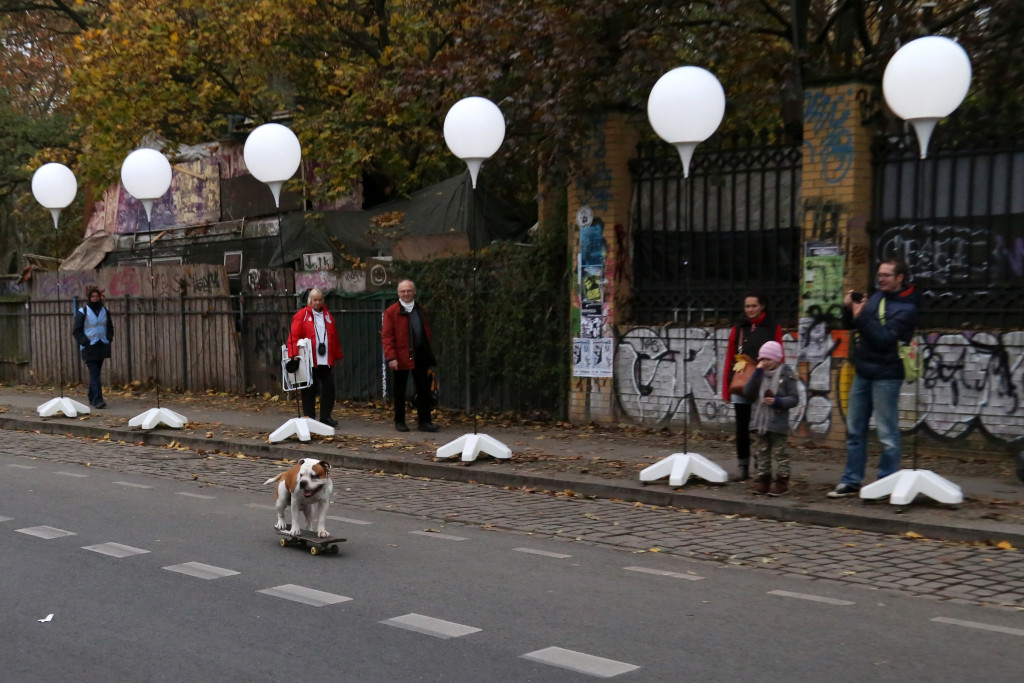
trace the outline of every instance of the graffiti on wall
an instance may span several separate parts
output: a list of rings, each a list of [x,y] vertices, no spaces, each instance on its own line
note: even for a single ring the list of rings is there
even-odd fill
[[[906,430],[921,429],[940,439],[958,439],[977,431],[1006,444],[1024,443],[1024,330],[999,334],[988,332],[933,333],[920,336],[926,373],[920,382],[903,385],[900,402],[901,426]],[[615,352],[614,389],[621,412],[638,423],[651,426],[681,423],[688,409],[703,424],[731,424],[734,411],[722,400],[721,381],[729,328],[635,327],[619,338]],[[800,343],[795,335],[785,334],[783,344],[788,362],[798,371],[800,400],[798,407],[790,411],[790,424],[793,434],[824,434],[830,432],[834,415],[841,415],[845,402],[839,400],[839,373],[848,349],[848,333],[831,331],[823,323],[810,326],[804,333],[817,337],[813,347],[822,351],[797,364]]]
[[[851,132],[849,126],[851,119],[851,108],[856,104],[853,90],[851,89],[844,94],[833,96],[822,91],[809,90],[805,97],[804,120],[805,126],[811,126],[811,136],[805,136],[804,144],[807,148],[808,154],[805,158],[805,165],[820,166],[822,178],[829,184],[840,184],[851,169],[854,157]]]
[[[152,267],[140,265],[131,265],[95,270],[47,272],[36,273],[33,277],[31,294],[34,299],[52,300],[58,297],[83,296],[88,286],[98,286],[107,298],[134,297],[162,297],[179,296],[183,293],[193,296],[211,296],[226,295],[229,291],[226,272],[223,266],[203,264],[185,265],[172,264],[164,265],[157,264]]]

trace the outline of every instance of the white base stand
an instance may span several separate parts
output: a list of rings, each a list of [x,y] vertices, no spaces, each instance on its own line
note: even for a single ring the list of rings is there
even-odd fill
[[[862,488],[859,495],[863,499],[874,499],[889,496],[891,505],[906,505],[911,503],[918,494],[922,494],[942,503],[955,505],[963,502],[963,495],[959,486],[928,470],[906,470],[901,470]]]
[[[293,435],[297,436],[300,441],[310,441],[312,432],[322,436],[334,436],[336,432],[334,428],[311,418],[305,417],[300,418],[292,418],[272,433],[268,438],[270,442],[278,442],[286,439]]]
[[[186,417],[175,412],[167,408],[152,408],[133,418],[129,422],[129,427],[141,426],[142,429],[147,430],[152,429],[162,423],[172,428],[179,429],[183,427],[188,421]]]
[[[692,476],[697,476],[713,483],[724,483],[729,479],[726,471],[715,463],[701,455],[693,453],[676,453],[641,471],[639,477],[641,482],[650,482],[669,475],[669,486],[680,487]]]
[[[485,434],[466,434],[451,442],[438,448],[436,457],[440,459],[452,457],[461,453],[461,462],[473,462],[481,452],[489,454],[498,459],[508,459],[512,457],[512,452],[510,448],[501,442]]]
[[[79,413],[86,414],[91,413],[91,409],[83,404],[67,397],[54,398],[37,407],[37,411],[41,417],[49,417],[61,413],[68,417],[76,418]]]

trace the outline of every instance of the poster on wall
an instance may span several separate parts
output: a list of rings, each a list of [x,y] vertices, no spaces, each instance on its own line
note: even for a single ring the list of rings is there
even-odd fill
[[[604,336],[605,322],[605,317],[602,304],[598,303],[582,303],[580,313],[580,337],[585,338],[600,338]]]
[[[806,242],[805,246],[803,283],[801,295],[801,315],[799,323],[800,338],[799,361],[819,362],[830,353],[832,347],[830,329],[837,326],[841,317],[843,294],[844,257],[836,245],[825,242]]]
[[[604,255],[603,222],[598,218],[593,218],[590,224],[580,228],[580,248],[578,270],[580,298],[581,302],[599,302],[603,300],[604,271]]]
[[[573,377],[611,378],[613,374],[614,339],[609,338],[574,338],[573,343]]]

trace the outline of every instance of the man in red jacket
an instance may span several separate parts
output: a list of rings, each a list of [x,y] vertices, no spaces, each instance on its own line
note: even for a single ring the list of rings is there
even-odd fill
[[[312,346],[313,367],[312,372],[312,385],[302,390],[303,411],[306,417],[316,419],[316,396],[320,397],[320,422],[336,428],[338,422],[331,417],[335,398],[335,389],[332,368],[343,356],[340,346],[334,319],[324,306],[324,296],[319,289],[313,288],[308,295],[308,305],[299,310],[293,317],[288,343],[289,354],[293,358],[298,355],[297,342],[302,339],[309,339]]]
[[[406,399],[406,387],[409,374],[412,374],[417,397],[418,427],[419,431],[436,432],[440,428],[431,421],[431,391],[428,368],[436,363],[431,347],[431,333],[427,311],[414,301],[416,289],[412,280],[402,280],[398,285],[399,301],[387,308],[383,315],[382,337],[384,358],[392,372],[393,379],[394,417],[396,429],[401,432],[410,431],[405,421]]]

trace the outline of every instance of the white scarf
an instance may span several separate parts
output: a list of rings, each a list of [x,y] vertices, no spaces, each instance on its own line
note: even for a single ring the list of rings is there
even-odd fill
[[[414,300],[407,303],[399,299],[399,302],[405,311],[407,313],[411,313],[415,305]]]

